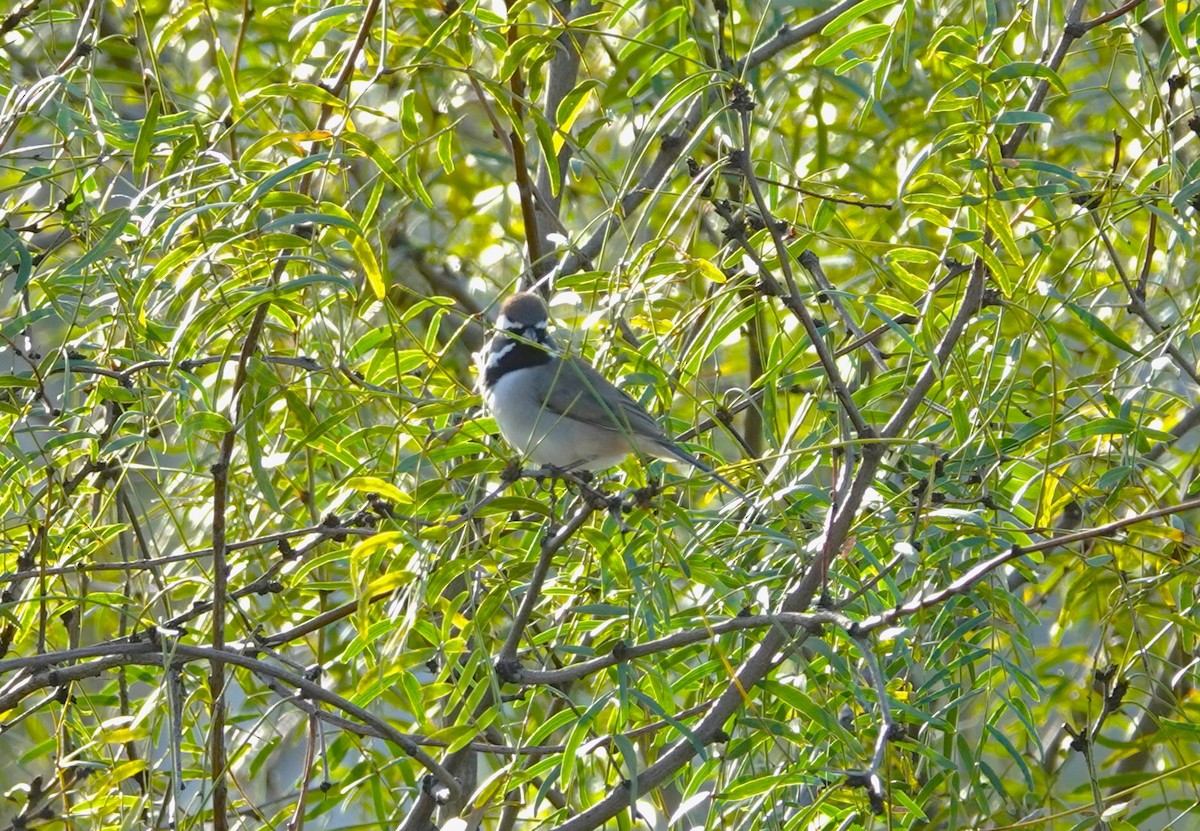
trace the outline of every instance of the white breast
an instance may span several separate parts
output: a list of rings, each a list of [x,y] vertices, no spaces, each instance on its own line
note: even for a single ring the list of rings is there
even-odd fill
[[[492,387],[484,392],[484,401],[505,441],[526,458],[535,463],[567,469],[576,468],[602,470],[620,463],[631,450],[630,444],[619,433],[601,429],[543,409],[528,392],[531,386],[523,376],[526,372],[543,371],[539,368],[516,370],[502,375]]]
[[[527,455],[532,444],[532,428],[539,414],[530,397],[522,392],[523,385],[520,377],[524,369],[503,374],[493,386],[484,392],[484,403],[496,422],[501,434],[507,442],[523,455]]]

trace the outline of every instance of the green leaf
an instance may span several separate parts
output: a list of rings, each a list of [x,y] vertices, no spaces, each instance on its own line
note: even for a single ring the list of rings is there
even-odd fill
[[[155,137],[156,129],[161,108],[161,100],[157,94],[152,94],[149,103],[145,117],[142,122],[133,151],[133,162],[135,172],[140,175],[144,172]]]
[[[382,299],[386,294],[386,287],[378,259],[358,224],[339,206],[326,202],[320,206],[323,212],[340,219],[344,227],[351,231],[348,240],[366,277],[369,286],[377,299]]]
[[[322,87],[315,84],[305,83],[290,83],[288,84],[274,84],[256,89],[246,95],[247,100],[253,100],[257,98],[286,98],[318,104],[338,112],[344,111],[347,103]]]
[[[813,61],[815,66],[823,66],[841,58],[844,53],[861,44],[893,32],[893,27],[887,24],[872,24],[844,35],[828,47],[817,54]]]
[[[899,0],[865,0],[865,2],[858,3],[835,17],[821,29],[821,35],[830,36],[844,28],[856,20],[881,8],[897,5]]]
[[[26,244],[19,235],[7,228],[0,227],[0,264],[4,264],[15,273],[14,292],[18,294],[23,291],[32,273],[33,267],[33,262],[31,254]]]
[[[407,141],[416,143],[420,136],[420,132],[416,107],[416,93],[412,90],[408,90],[402,93],[400,122],[402,134]]]
[[[406,160],[405,169],[405,179],[409,183],[411,191],[428,210],[434,210],[434,203],[422,180],[422,174],[418,167],[418,160],[416,154],[409,154]]]
[[[1137,426],[1132,422],[1122,418],[1107,417],[1090,420],[1084,424],[1073,427],[1067,431],[1067,438],[1073,441],[1103,435],[1127,435],[1136,431]]]
[[[404,505],[412,505],[411,496],[394,485],[377,477],[365,476],[358,476],[347,480],[345,486],[359,492],[376,494],[395,504]]]
[[[216,442],[221,440],[225,434],[233,429],[232,424],[228,418],[218,413],[198,411],[189,414],[180,426],[183,436],[194,437],[209,442]]]
[[[391,157],[374,140],[362,133],[352,131],[348,131],[342,134],[342,141],[359,151],[372,161],[389,181],[404,193],[409,194],[413,191],[406,175]]]
[[[503,57],[496,80],[506,82],[520,69],[525,76],[535,73],[544,61],[549,59],[557,47],[557,38],[541,34],[528,34],[520,37],[510,45]]]
[[[450,131],[445,131],[438,136],[437,147],[437,155],[442,167],[444,173],[449,174],[453,173],[455,169],[454,146],[454,133]]]
[[[1090,331],[1102,340],[1119,349],[1131,355],[1139,356],[1142,354],[1123,339],[1106,324],[1093,314],[1076,303],[1068,301],[1066,305],[1087,327]]]
[[[1020,110],[1010,110],[1003,113],[996,119],[996,123],[1000,125],[1012,126],[1022,124],[1028,124],[1051,125],[1053,122],[1049,116],[1043,113]]]
[[[1186,60],[1194,57],[1188,47],[1183,35],[1180,25],[1177,0],[1164,0],[1162,5],[1164,22],[1168,36],[1179,57]]]
[[[264,466],[263,459],[263,437],[260,427],[259,418],[257,410],[252,410],[248,415],[245,421],[245,443],[248,459],[259,493],[270,508],[277,513],[282,513],[283,509],[280,503],[270,476]]]
[[[314,28],[317,23],[360,13],[365,10],[365,6],[361,4],[344,4],[326,7],[302,18],[292,25],[288,35],[288,40],[295,40],[308,31]]]
[[[220,75],[224,92],[228,98],[233,117],[236,121],[244,115],[244,106],[237,86],[236,77],[230,64],[228,56],[224,49],[214,49],[214,56]]]
[[[1068,89],[1056,72],[1041,63],[1024,61],[1014,61],[991,71],[985,79],[987,84],[994,84],[1004,81],[1022,78],[1031,77],[1046,81],[1052,85],[1060,92],[1064,94],[1070,94]]]
[[[565,134],[569,134],[579,116],[586,106],[591,96],[592,91],[600,86],[600,81],[590,79],[582,82],[563,98],[556,111],[555,121],[557,128],[553,140],[553,148],[556,156],[565,142]]]
[[[556,148],[561,147],[560,136],[546,120],[539,115],[534,115],[534,126],[542,157],[546,164],[549,172],[549,181],[551,185],[551,196],[559,195],[560,177],[559,156]],[[532,233],[537,229],[527,229],[527,233]]]
[[[336,157],[331,153],[315,153],[307,156],[286,166],[282,169],[263,178],[252,190],[247,201],[252,203],[263,198],[280,185],[310,168],[322,165]]]

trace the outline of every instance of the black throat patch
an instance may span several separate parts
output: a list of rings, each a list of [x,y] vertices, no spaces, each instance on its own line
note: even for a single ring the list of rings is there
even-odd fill
[[[498,359],[491,360],[485,370],[484,383],[486,387],[493,387],[502,376],[511,371],[543,365],[552,361],[552,355],[544,347],[533,344],[527,339],[518,340],[504,335],[498,335],[492,346],[492,356],[499,355]]]

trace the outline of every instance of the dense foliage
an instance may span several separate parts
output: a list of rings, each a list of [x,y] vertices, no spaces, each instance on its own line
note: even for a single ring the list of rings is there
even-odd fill
[[[0,821],[15,828],[500,828],[1035,829],[1192,827],[1200,807],[1196,460],[1200,173],[1197,61],[1200,9],[1178,0],[1033,2],[892,0],[598,3],[321,3],[19,0],[0,18],[0,511],[0,787]],[[570,342],[750,496],[750,506],[701,473],[635,459],[590,481],[540,478],[521,468],[478,405],[473,366],[500,297],[537,283]]]

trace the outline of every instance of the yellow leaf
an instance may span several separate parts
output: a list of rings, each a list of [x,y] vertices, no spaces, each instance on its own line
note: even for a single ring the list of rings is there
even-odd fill
[[[349,488],[362,493],[374,493],[394,503],[407,505],[411,504],[411,498],[409,494],[390,483],[380,478],[367,476],[349,478],[345,484]]]

